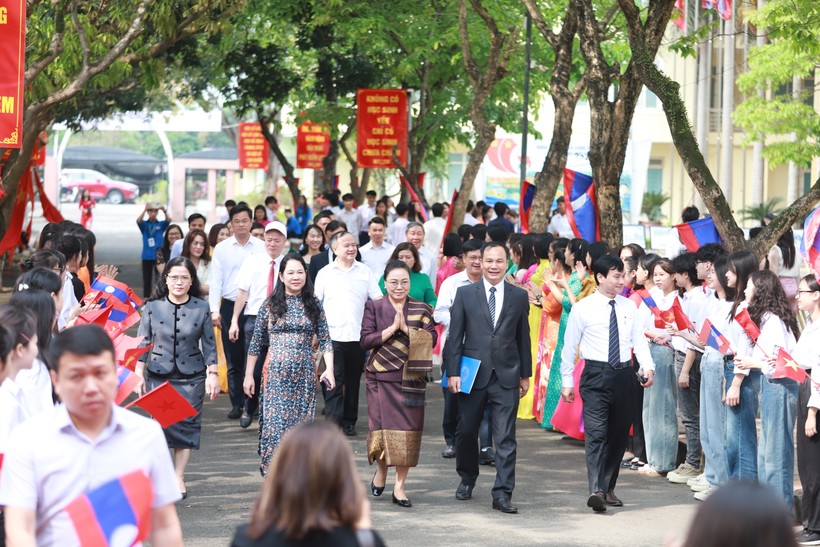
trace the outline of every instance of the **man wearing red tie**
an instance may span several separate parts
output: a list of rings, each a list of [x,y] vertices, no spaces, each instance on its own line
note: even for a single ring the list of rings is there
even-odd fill
[[[627,444],[629,429],[633,419],[633,403],[634,373],[632,365],[632,350],[643,367],[639,372],[641,385],[646,389],[653,384],[654,366],[635,304],[620,295],[624,285],[624,264],[618,257],[604,256],[593,263],[592,270],[598,285],[597,291],[574,305],[569,316],[561,360],[562,398],[567,402],[574,401],[573,371],[578,357],[584,359],[586,364],[580,380],[579,390],[583,403],[586,460],[588,469],[589,495],[587,506],[598,512],[606,511],[606,506],[620,507],[624,504],[614,493],[622,456]]]
[[[281,222],[273,221],[266,225],[264,236],[265,253],[254,254],[245,258],[238,275],[238,291],[229,332],[230,341],[240,340],[240,328],[244,328],[244,354],[247,355],[254,330],[256,317],[261,306],[276,286],[279,266],[282,259],[282,251],[287,241],[287,229]],[[246,399],[240,418],[240,426],[244,429],[250,425],[258,408],[258,389],[252,398]],[[265,361],[266,347],[257,360],[254,372],[254,380],[257,386],[261,385],[261,376]],[[243,327],[240,326],[240,317],[243,307],[246,319]]]

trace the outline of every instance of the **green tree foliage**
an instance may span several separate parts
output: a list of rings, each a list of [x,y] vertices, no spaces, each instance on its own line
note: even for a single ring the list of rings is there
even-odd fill
[[[768,31],[769,41],[766,45],[752,48],[749,54],[749,70],[738,78],[738,85],[748,96],[737,108],[733,118],[753,139],[759,136],[768,137],[763,153],[773,166],[791,161],[802,165],[820,155],[820,115],[813,106],[814,88],[805,89],[798,100],[793,99],[791,92],[781,92],[791,86],[793,77],[812,78],[820,61],[820,4],[815,0],[768,0],[764,8],[750,13],[750,22]],[[758,89],[766,91],[768,96],[758,97]]]
[[[138,0],[127,2],[112,2],[104,0],[54,0],[50,2],[29,2],[27,8],[27,33],[25,83],[26,88],[22,148],[11,152],[2,167],[2,176],[8,196],[0,205],[0,232],[5,231],[19,181],[27,166],[38,135],[54,122],[72,122],[109,115],[116,112],[141,110],[154,96],[149,92],[159,89],[167,67],[175,63],[183,63],[187,43],[196,35],[218,33],[234,13],[244,5],[244,0]]]

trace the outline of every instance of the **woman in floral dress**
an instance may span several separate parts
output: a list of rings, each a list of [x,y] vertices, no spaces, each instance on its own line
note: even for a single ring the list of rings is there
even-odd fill
[[[260,389],[259,450],[262,460],[260,471],[266,477],[274,453],[286,432],[299,423],[313,420],[316,404],[317,372],[312,343],[315,334],[327,368],[319,379],[330,389],[335,388],[332,345],[325,315],[320,302],[315,298],[304,260],[297,253],[291,253],[282,260],[279,270],[279,283],[259,311],[253,336],[250,344],[243,389],[250,398],[256,389],[253,372],[261,348],[268,345],[267,358],[263,371]]]

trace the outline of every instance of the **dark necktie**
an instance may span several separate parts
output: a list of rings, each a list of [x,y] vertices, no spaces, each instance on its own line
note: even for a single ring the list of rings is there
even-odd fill
[[[496,298],[495,295],[496,289],[494,286],[489,289],[490,295],[488,305],[491,324],[494,329],[495,327]]]
[[[609,304],[611,307],[609,329],[608,363],[613,367],[618,367],[620,364],[619,333],[615,305],[615,300],[610,300]]]

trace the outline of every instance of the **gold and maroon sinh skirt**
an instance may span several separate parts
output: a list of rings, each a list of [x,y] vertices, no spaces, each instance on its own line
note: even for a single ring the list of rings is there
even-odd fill
[[[424,420],[424,393],[407,393],[402,391],[402,374],[401,370],[382,373],[365,372],[369,432],[367,444],[369,464],[374,463],[378,459],[383,459],[388,466],[415,467],[418,463]]]

